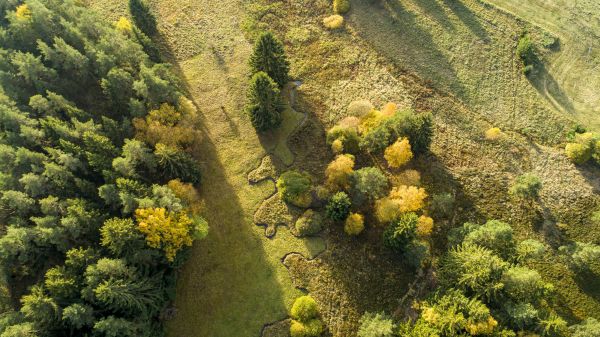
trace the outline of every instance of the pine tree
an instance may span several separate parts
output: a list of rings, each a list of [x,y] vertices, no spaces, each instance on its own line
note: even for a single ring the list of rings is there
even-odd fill
[[[272,33],[266,32],[261,35],[257,40],[255,44],[253,54],[250,59],[250,65],[252,69],[252,73],[265,72],[281,87],[282,87],[288,82],[289,78],[288,74],[289,70],[289,66],[282,43],[274,37]]]
[[[143,33],[149,36],[154,36],[157,32],[157,23],[155,17],[150,10],[149,6],[142,0],[129,0],[129,9],[135,24]]]
[[[250,87],[249,94],[250,104],[247,109],[254,127],[259,131],[264,131],[275,128],[280,125],[282,117],[281,118],[282,103],[279,89],[274,81],[265,73],[261,71],[255,74],[250,81]]]

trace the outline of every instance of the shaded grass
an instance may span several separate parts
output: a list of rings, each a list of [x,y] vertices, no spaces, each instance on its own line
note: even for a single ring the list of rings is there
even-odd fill
[[[190,258],[179,274],[175,306],[178,315],[166,325],[168,334],[174,336],[257,336],[265,323],[284,319],[292,300],[302,293],[293,287],[287,271],[280,259],[292,250],[310,257],[325,249],[321,238],[296,239],[287,229],[283,229],[272,239],[268,239],[261,228],[253,224],[253,216],[262,201],[274,192],[274,184],[268,180],[252,186],[248,181],[248,173],[259,165],[263,157],[271,150],[284,161],[291,162],[293,158],[287,146],[287,138],[302,116],[289,109],[285,113],[286,120],[281,129],[260,140],[243,111],[246,98],[247,61],[251,48],[239,29],[241,3],[235,0],[223,1],[150,1],[159,21],[161,47],[180,75],[187,89],[202,113],[200,126],[204,140],[197,155],[202,165],[203,182],[199,190],[205,203],[203,214],[210,223],[209,236],[193,246]],[[121,1],[100,0],[89,2],[110,20],[126,14]]]

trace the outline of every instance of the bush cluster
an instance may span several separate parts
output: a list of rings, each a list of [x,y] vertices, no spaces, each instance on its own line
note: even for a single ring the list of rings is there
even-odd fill
[[[292,318],[290,329],[290,333],[291,337],[315,337],[319,336],[323,333],[324,327],[322,322],[319,317],[319,310],[317,305],[313,298],[309,296],[303,296],[296,299],[291,309],[290,314]]]
[[[312,184],[310,176],[307,174],[292,170],[293,171],[288,171],[282,174],[277,181],[276,185],[278,189],[279,194],[283,200],[296,206],[304,208],[309,207],[312,201]]]

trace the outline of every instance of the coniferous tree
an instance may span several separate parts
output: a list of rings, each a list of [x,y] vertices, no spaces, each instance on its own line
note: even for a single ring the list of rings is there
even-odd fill
[[[255,74],[251,79],[249,93],[250,104],[247,109],[254,127],[259,131],[265,131],[279,126],[281,122],[281,117],[282,103],[279,89],[276,84],[266,73],[261,71]]]
[[[289,80],[289,66],[282,43],[269,32],[265,32],[257,40],[255,44],[253,53],[250,59],[250,64],[253,74],[263,71],[270,77],[282,88]]]
[[[129,9],[135,24],[143,33],[149,36],[154,36],[157,32],[157,24],[155,16],[152,13],[148,5],[142,0],[129,0]]]

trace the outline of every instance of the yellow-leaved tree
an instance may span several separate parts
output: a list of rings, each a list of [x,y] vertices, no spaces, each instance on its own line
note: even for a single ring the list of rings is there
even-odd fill
[[[120,32],[126,35],[129,35],[133,30],[133,26],[131,22],[126,18],[124,17],[120,17],[118,21],[115,24],[115,28]]]
[[[177,213],[169,212],[164,208],[147,208],[136,210],[135,214],[139,231],[146,235],[146,242],[148,246],[163,250],[168,261],[172,262],[176,256],[177,252],[185,246],[191,246],[193,241],[195,228],[194,222],[186,213],[182,212]]]
[[[327,178],[326,184],[329,189],[333,191],[338,191],[341,189],[347,189],[350,184],[350,176],[352,175],[354,166],[355,164],[354,160],[354,156],[346,154],[347,155],[338,155],[335,160],[330,163],[327,168],[325,173]]]
[[[393,187],[388,196],[377,201],[376,204],[376,214],[379,221],[383,223],[387,223],[399,217],[402,213],[418,211],[424,207],[427,196],[425,189],[413,186],[409,186],[401,185],[403,186]]]
[[[28,5],[26,4],[22,4],[24,5],[21,5],[16,8],[16,18],[20,20],[26,20],[30,19],[32,15],[31,10],[30,10]]]
[[[397,168],[402,166],[409,162],[413,157],[413,155],[409,141],[407,138],[402,138],[397,140],[394,144],[390,145],[385,151],[384,156],[389,166],[393,168]]]
[[[421,215],[418,220],[416,231],[418,236],[423,237],[428,237],[432,234],[434,222],[432,218],[428,216],[424,215]]]

